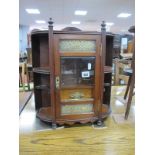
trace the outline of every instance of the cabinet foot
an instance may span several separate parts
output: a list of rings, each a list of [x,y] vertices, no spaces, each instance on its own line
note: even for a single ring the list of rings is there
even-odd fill
[[[52,129],[56,129],[57,128],[57,124],[56,123],[52,123]]]
[[[104,123],[103,121],[99,120],[94,124],[93,123],[93,128],[94,128],[98,129],[107,128]]]
[[[99,127],[104,125],[103,121],[99,120],[97,122],[97,126],[99,126]]]

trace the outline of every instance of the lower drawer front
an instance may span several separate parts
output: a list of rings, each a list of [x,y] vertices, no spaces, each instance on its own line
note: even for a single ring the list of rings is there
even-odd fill
[[[60,94],[61,100],[77,99],[88,98],[93,98],[94,94],[93,96],[93,89],[89,88],[84,88],[86,89],[75,89],[69,90],[71,89],[67,90],[61,90]]]

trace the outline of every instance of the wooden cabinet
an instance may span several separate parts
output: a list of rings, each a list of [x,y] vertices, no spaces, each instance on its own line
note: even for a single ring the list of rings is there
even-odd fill
[[[110,112],[110,101],[111,79],[112,51],[113,35],[106,35],[104,21],[102,24],[102,33],[97,32],[75,31],[53,31],[52,20],[49,23],[49,31],[36,31],[32,32],[31,36],[32,44],[32,58],[33,62],[34,82],[35,108],[38,112],[37,115],[40,119],[46,122],[52,122],[52,126],[56,128],[56,124],[73,124],[76,122],[84,123],[89,122],[98,122],[101,126],[103,118],[108,116]]]

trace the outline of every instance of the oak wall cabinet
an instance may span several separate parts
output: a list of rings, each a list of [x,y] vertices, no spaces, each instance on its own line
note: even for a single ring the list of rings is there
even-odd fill
[[[110,103],[111,81],[111,74],[113,42],[113,34],[106,34],[104,21],[102,24],[101,32],[97,32],[81,31],[75,28],[65,29],[61,31],[53,31],[53,23],[50,19],[49,24],[49,31],[32,31],[31,37],[32,45],[32,59],[33,65],[34,85],[35,107],[37,111],[37,116],[43,121],[52,123],[53,128],[55,128],[57,124],[73,124],[77,122],[83,123],[92,122],[97,122],[98,125],[102,125],[103,119],[109,115],[110,111]]]

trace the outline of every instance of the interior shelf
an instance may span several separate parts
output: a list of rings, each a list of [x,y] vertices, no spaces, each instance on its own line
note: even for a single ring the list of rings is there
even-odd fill
[[[60,101],[63,103],[76,102],[90,102],[94,101],[94,98],[83,98],[79,99],[66,99]]]
[[[112,67],[110,66],[104,66],[104,73],[112,73]]]
[[[37,113],[37,117],[43,121],[50,122],[52,122],[52,112],[51,105],[50,107],[46,107],[40,108],[38,112]]]
[[[46,74],[50,74],[50,72],[49,67],[35,67],[37,68],[33,68],[33,72],[35,73]]]
[[[86,88],[93,88],[95,86],[93,85],[69,85],[65,86],[61,86],[61,89],[73,89]]]
[[[47,85],[39,85],[35,86],[35,89],[41,90],[45,90],[50,91],[50,87]]]
[[[104,86],[108,87],[106,86],[111,86],[111,83],[104,83]]]

